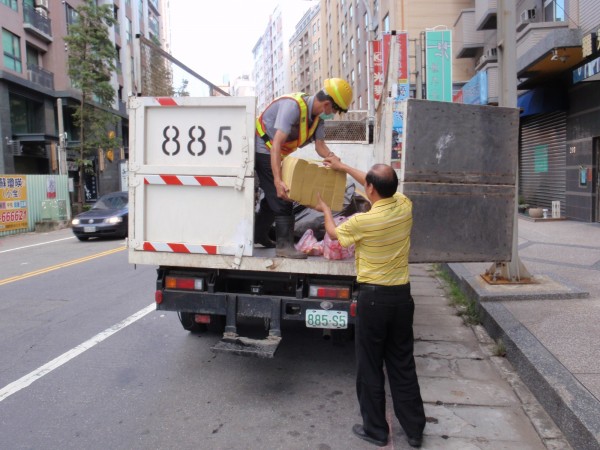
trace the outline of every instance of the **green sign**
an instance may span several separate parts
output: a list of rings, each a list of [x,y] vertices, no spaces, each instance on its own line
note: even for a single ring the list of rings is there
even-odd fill
[[[450,30],[441,30],[439,31],[426,31],[426,97],[428,100],[452,102],[452,34]]]
[[[548,145],[539,145],[534,148],[534,173],[543,173],[548,172]]]

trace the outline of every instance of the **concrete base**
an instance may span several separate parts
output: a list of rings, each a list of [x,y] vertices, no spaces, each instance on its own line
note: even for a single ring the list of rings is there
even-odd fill
[[[586,298],[590,294],[546,276],[535,276],[541,283],[528,286],[490,286],[478,276],[470,272],[461,264],[446,264],[444,268],[457,283],[465,294],[478,302],[483,325],[493,339],[501,339],[506,347],[507,358],[544,408],[563,432],[574,449],[600,450],[600,412],[596,398],[544,347],[532,333],[515,318],[501,301],[507,301],[523,299],[555,299]]]
[[[68,221],[65,220],[61,221],[45,220],[47,221],[36,222],[35,227],[35,232],[47,232],[67,228],[70,226]]]

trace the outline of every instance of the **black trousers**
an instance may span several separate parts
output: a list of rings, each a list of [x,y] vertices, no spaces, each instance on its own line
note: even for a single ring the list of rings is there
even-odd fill
[[[260,211],[267,215],[271,214],[275,216],[292,216],[293,210],[293,203],[281,199],[277,196],[277,192],[275,187],[273,174],[271,166],[270,155],[255,153],[255,170],[258,176],[260,186],[264,192],[264,197],[260,205]]]
[[[385,381],[383,367],[384,362],[387,371],[395,414],[406,434],[412,437],[421,436],[425,426],[425,414],[418,381],[413,353],[414,343],[413,328],[414,303],[410,291],[410,284],[399,286],[376,286],[362,284],[358,298],[355,340],[357,365],[357,394],[365,431],[374,438],[385,441],[388,437],[389,429],[385,414]]]

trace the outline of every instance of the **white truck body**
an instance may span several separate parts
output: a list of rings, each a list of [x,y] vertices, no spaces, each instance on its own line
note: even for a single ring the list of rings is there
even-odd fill
[[[131,132],[129,172],[130,213],[129,228],[129,262],[137,264],[183,267],[200,267],[275,272],[297,272],[352,276],[355,272],[353,260],[334,261],[319,257],[312,257],[307,260],[275,258],[274,251],[253,247],[254,196],[255,192],[254,163],[255,98],[251,97],[218,97],[165,99],[146,97],[132,99],[129,104]],[[333,144],[334,150],[352,164],[367,169],[372,159],[372,143]],[[310,144],[297,154],[308,159],[319,157]]]

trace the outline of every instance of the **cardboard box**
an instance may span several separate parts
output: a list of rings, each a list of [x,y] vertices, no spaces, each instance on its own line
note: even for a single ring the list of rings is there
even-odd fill
[[[343,207],[344,196],[346,187],[346,173],[334,170],[316,162],[315,162],[289,156],[283,159],[282,172],[282,178],[284,182],[290,190],[288,194],[291,199],[305,206],[313,208],[317,205],[317,193],[319,193],[327,205],[334,211],[341,211]]]

